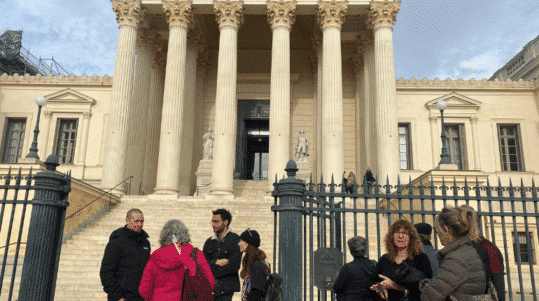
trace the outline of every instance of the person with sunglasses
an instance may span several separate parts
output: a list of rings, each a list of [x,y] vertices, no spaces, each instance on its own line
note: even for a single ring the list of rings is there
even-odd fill
[[[266,255],[263,250],[259,249],[261,240],[257,231],[248,229],[240,235],[240,240],[238,244],[241,252],[245,254],[242,261],[242,267],[240,275],[244,280],[241,293],[241,301],[260,301],[262,298],[267,286],[267,277],[270,273],[269,268],[265,261]]]

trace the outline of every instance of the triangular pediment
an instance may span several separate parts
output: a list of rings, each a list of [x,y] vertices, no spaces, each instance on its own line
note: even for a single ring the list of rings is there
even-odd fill
[[[429,101],[424,105],[429,109],[436,109],[438,102],[442,100],[446,102],[447,105],[447,109],[473,109],[478,110],[481,104],[481,102],[466,96],[460,94],[455,92],[453,92],[448,94]]]
[[[80,104],[84,104],[93,105],[96,101],[92,98],[88,96],[74,90],[68,88],[45,96],[47,103],[61,103]]]

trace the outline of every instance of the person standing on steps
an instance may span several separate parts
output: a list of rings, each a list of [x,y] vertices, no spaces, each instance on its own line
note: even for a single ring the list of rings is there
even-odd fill
[[[231,301],[234,293],[240,291],[240,283],[238,273],[240,268],[242,255],[238,245],[240,239],[239,235],[230,231],[229,228],[232,218],[232,216],[228,210],[224,209],[219,209],[212,212],[213,214],[211,222],[214,233],[214,235],[206,240],[203,248],[203,252],[209,264],[215,279],[214,296],[216,301]]]
[[[126,225],[112,232],[106,247],[100,270],[100,277],[104,290],[107,294],[108,301],[141,301],[143,300],[139,293],[139,284],[146,265],[150,257],[151,248],[147,233],[143,230],[144,216],[141,210],[137,209],[132,209],[127,212],[126,221]]]

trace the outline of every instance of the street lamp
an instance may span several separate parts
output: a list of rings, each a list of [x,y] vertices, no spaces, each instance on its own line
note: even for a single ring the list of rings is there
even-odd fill
[[[439,109],[441,114],[441,132],[442,146],[441,159],[439,163],[440,164],[452,164],[450,156],[447,149],[446,142],[446,137],[445,133],[444,124],[443,113],[447,106],[446,102],[442,100],[441,100],[437,102],[437,109]]]
[[[36,126],[34,130],[34,138],[30,148],[30,151],[26,157],[27,158],[34,158],[39,160],[37,144],[37,139],[39,132],[39,127],[40,115],[42,106],[45,106],[47,101],[44,97],[40,96],[35,101],[38,106],[38,110]]]

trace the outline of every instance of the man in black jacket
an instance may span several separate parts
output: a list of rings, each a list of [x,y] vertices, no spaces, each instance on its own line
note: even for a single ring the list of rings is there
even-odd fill
[[[214,233],[212,237],[208,238],[204,245],[203,250],[204,255],[209,264],[216,281],[214,291],[215,301],[231,301],[234,292],[240,292],[240,285],[238,273],[241,263],[241,253],[238,244],[240,237],[235,233],[228,230],[232,219],[230,212],[224,209],[213,210],[212,225]]]
[[[110,236],[101,265],[100,273],[101,281],[105,291],[108,295],[108,301],[143,301],[138,290],[143,272],[150,256],[150,244],[148,240],[148,234],[142,229],[144,221],[143,213],[138,209],[130,209],[127,214],[125,227],[120,228],[114,231]]]

